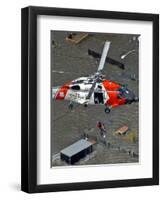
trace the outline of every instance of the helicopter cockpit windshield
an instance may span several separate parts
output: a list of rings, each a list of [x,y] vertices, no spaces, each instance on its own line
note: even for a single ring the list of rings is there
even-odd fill
[[[121,93],[118,94],[118,98],[122,99],[123,98],[124,98],[131,101],[131,100],[135,99],[135,97],[134,93],[129,90],[125,87],[122,87],[117,90]]]
[[[126,92],[126,88],[124,87],[122,87],[117,90],[121,92],[121,93],[125,93]]]
[[[124,87],[122,87],[117,90],[121,93],[118,94],[118,98],[121,99],[125,97],[126,88]]]

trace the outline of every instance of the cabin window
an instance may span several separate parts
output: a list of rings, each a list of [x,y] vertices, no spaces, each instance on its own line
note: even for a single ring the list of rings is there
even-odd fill
[[[75,84],[79,84],[84,82],[84,80],[80,79],[82,80],[75,80],[71,83]]]
[[[83,80],[77,80],[77,83],[83,83],[85,81]]]
[[[88,82],[91,83],[93,82],[93,79],[89,79]]]
[[[75,85],[70,88],[73,90],[80,90],[80,86],[79,85]]]

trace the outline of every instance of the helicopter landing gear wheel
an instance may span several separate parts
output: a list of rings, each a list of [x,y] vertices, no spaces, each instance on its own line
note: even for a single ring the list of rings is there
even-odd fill
[[[72,102],[70,102],[68,107],[70,111],[71,109],[72,111],[73,107],[74,107]]]
[[[108,107],[105,108],[105,113],[108,114],[110,113],[110,108]]]
[[[88,104],[84,104],[84,107],[87,108],[88,106]]]

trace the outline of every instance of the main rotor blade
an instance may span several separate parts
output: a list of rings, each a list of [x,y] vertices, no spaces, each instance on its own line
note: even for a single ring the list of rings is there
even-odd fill
[[[108,51],[110,47],[111,42],[107,41],[106,41],[103,49],[102,56],[101,57],[99,66],[97,71],[102,71],[102,70],[104,67],[105,62],[108,52]]]
[[[95,81],[92,85],[86,98],[88,100],[89,100],[91,96],[94,91],[96,85],[97,79],[95,79]]]

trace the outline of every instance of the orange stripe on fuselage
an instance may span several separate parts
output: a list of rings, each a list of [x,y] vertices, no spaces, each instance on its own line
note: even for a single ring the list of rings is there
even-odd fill
[[[56,96],[56,99],[59,100],[63,100],[65,97],[69,89],[69,85],[72,83],[70,82],[68,83],[67,83],[60,88]]]
[[[121,87],[120,85],[112,81],[106,80],[105,80],[102,82],[104,87],[105,87],[106,90],[111,91],[115,91]]]
[[[107,94],[108,94],[109,98],[106,103],[106,105],[113,106],[111,107],[116,107],[116,106],[125,104],[126,100],[123,98],[124,99],[119,99],[118,97],[119,91],[117,91],[121,86],[118,84],[112,81],[106,80],[104,80],[103,83],[103,85],[106,90]]]
[[[107,100],[106,105],[111,105],[112,107],[116,107],[116,106],[125,104],[126,100],[123,98],[119,99],[118,96],[119,92],[117,91],[108,91],[107,93],[109,97],[108,102]]]

